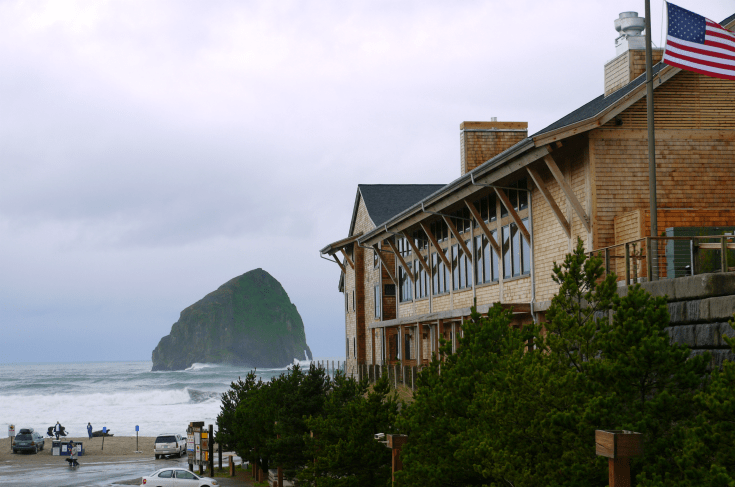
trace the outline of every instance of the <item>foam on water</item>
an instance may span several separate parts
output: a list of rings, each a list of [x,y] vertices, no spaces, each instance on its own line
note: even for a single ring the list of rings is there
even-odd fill
[[[0,437],[6,437],[8,424],[14,424],[17,432],[20,428],[31,427],[43,433],[59,420],[73,436],[86,436],[86,423],[90,421],[96,431],[106,425],[117,436],[135,436],[135,425],[140,425],[140,436],[153,436],[165,432],[183,432],[190,421],[200,421],[214,425],[221,406],[220,397],[238,377],[244,377],[250,369],[218,364],[195,364],[184,371],[151,372],[151,362],[127,362],[121,363],[31,364],[0,365]],[[256,375],[265,381],[287,371],[288,367],[268,369],[256,369]],[[299,366],[308,368],[310,361],[300,359]]]

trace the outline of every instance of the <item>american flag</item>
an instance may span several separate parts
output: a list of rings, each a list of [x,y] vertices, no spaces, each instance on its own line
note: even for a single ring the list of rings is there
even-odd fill
[[[735,35],[720,25],[704,17],[670,3],[668,3],[668,32],[663,61],[666,64],[713,77],[731,80],[735,80]]]

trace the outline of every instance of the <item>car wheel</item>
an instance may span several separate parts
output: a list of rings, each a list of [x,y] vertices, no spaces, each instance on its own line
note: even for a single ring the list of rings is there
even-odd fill
[[[155,454],[155,458],[156,460],[160,459],[160,455],[159,454]]]
[[[38,446],[35,446],[34,449],[34,454],[37,454],[39,450]]]

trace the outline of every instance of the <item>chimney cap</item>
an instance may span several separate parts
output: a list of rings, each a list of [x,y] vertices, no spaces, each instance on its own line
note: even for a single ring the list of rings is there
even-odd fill
[[[645,29],[645,17],[639,17],[637,12],[629,11],[620,13],[618,19],[615,19],[614,24],[616,31],[627,37],[632,36],[640,36],[642,31]]]

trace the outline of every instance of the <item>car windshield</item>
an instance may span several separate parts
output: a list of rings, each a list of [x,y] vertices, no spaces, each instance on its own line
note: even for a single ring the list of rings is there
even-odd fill
[[[174,436],[160,436],[156,439],[156,443],[172,443],[176,442],[176,440]]]
[[[23,440],[32,440],[32,435],[30,434],[21,434],[16,437],[16,441]]]

